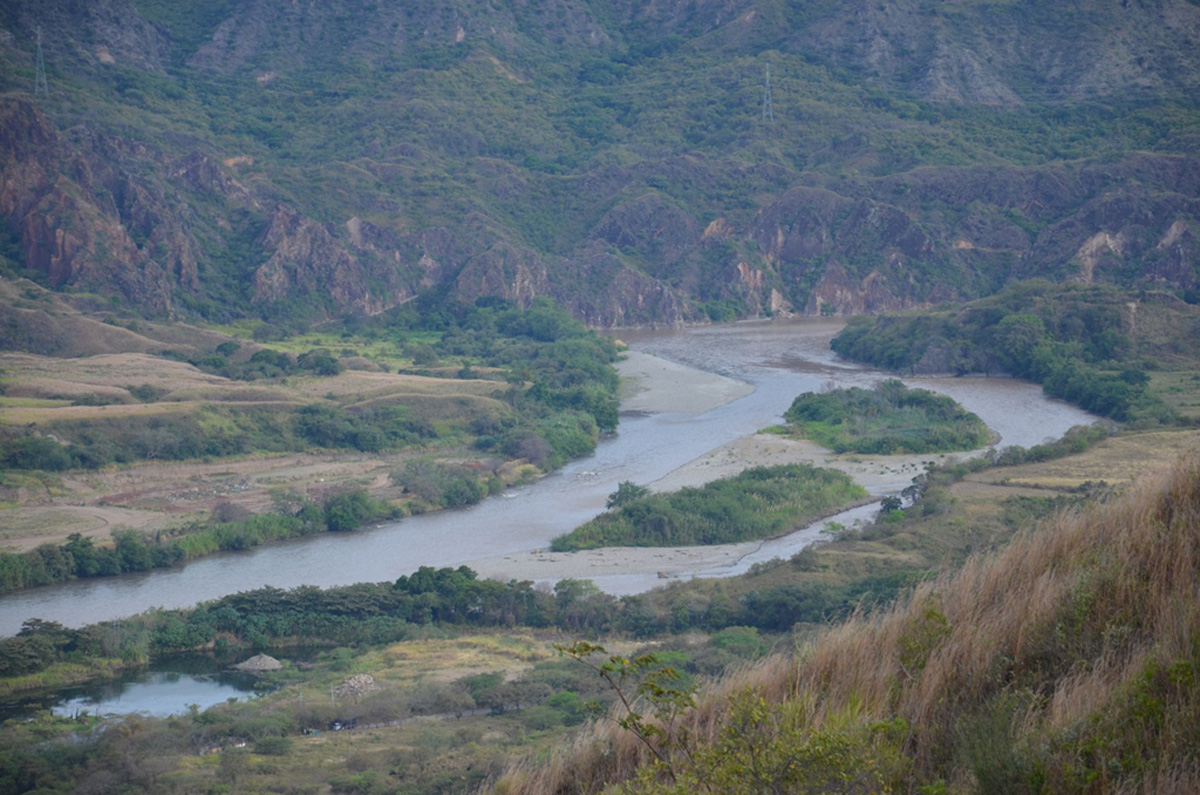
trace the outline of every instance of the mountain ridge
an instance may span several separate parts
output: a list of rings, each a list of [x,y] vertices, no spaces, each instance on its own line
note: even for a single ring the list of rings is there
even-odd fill
[[[1199,295],[1197,117],[1189,92],[1199,80],[1200,6],[1180,0],[1123,5],[1084,2],[1079,25],[1035,3],[785,3],[768,0],[603,5],[576,0],[499,9],[472,1],[392,7],[364,3],[220,4],[198,11],[149,0],[105,0],[83,9],[57,1],[16,4],[0,15],[4,190],[0,197],[9,272],[57,287],[100,291],[156,316],[220,318],[251,315],[310,322],[344,314],[376,314],[432,289],[470,302],[488,294],[519,302],[549,295],[592,326],[656,325],[779,313],[848,314],[920,307],[992,294],[1010,280],[1035,276],[1169,289],[1192,301]],[[54,92],[30,99],[31,33],[42,24]],[[762,118],[765,64],[771,63],[776,120]]]

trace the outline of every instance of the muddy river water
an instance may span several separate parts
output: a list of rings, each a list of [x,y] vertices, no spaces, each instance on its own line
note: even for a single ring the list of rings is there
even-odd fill
[[[652,484],[728,443],[778,422],[796,395],[828,386],[868,386],[889,376],[882,372],[838,360],[827,345],[841,323],[807,319],[621,334],[632,350],[749,384],[748,394],[701,413],[671,411],[623,413],[618,433],[602,442],[593,456],[572,463],[559,472],[468,509],[426,515],[352,533],[330,533],[244,552],[212,556],[177,568],[115,578],[75,581],[0,598],[0,635],[13,635],[27,618],[36,617],[76,627],[160,607],[175,608],[266,585],[288,588],[306,584],[326,587],[358,582],[391,580],[420,566],[454,566],[531,552],[598,513],[619,481]],[[1033,445],[1062,435],[1072,425],[1090,423],[1097,418],[1065,403],[1046,399],[1035,384],[1004,378],[904,378],[907,383],[946,393],[983,418],[999,436],[999,445]],[[811,529],[739,556],[736,564],[694,573],[705,577],[741,572],[754,561],[791,552],[813,539]],[[653,574],[597,576],[596,584],[616,594],[654,587]],[[907,472],[891,481],[875,481],[870,490],[878,496],[904,488],[912,474]],[[859,510],[865,516],[875,509],[870,506]]]

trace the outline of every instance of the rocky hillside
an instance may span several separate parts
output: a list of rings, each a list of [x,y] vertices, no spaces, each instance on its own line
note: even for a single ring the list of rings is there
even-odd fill
[[[491,295],[527,302],[549,295],[595,327],[671,323],[780,312],[867,313],[987,295],[1014,279],[1034,277],[1152,287],[1200,301],[1200,116],[1193,100],[1200,85],[1200,6],[1186,0],[968,3],[739,0],[640,3],[575,0],[496,7],[486,2],[212,2],[197,10],[158,0],[18,0],[0,9],[0,166],[0,267],[57,288],[106,294],[155,316],[225,319],[250,314],[302,323],[342,314],[374,314],[432,290],[467,301]],[[49,94],[34,94],[38,29]]]

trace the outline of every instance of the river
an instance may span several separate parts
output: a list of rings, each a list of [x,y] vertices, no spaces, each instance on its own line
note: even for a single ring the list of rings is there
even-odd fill
[[[75,627],[134,614],[154,607],[175,608],[258,587],[335,586],[358,582],[391,580],[420,566],[455,566],[543,549],[550,540],[597,514],[619,482],[653,483],[719,447],[779,421],[796,395],[828,386],[868,386],[889,376],[880,371],[839,361],[827,345],[842,323],[826,320],[798,319],[622,334],[631,349],[747,383],[752,390],[743,397],[700,413],[667,412],[623,414],[618,432],[598,445],[596,453],[536,482],[466,509],[425,515],[351,533],[328,533],[242,552],[215,555],[176,568],[114,578],[81,580],[21,592],[0,598],[0,635],[13,635],[27,618],[36,617]],[[984,419],[1000,438],[999,444],[1028,446],[1061,436],[1072,425],[1090,423],[1097,418],[1067,404],[1045,398],[1036,384],[1005,378],[905,378],[906,382],[950,395]],[[740,565],[698,573],[712,576],[737,573],[758,557],[784,554],[812,540],[812,530],[740,558]],[[653,587],[653,575],[596,577],[597,584],[616,594]],[[912,474],[905,474],[889,486],[903,487]]]

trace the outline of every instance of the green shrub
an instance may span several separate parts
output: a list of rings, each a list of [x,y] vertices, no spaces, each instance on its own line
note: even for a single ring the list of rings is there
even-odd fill
[[[551,542],[552,550],[564,551],[610,546],[663,546],[730,543],[768,537],[810,521],[867,494],[842,472],[801,464],[771,467],[754,467],[734,477],[717,480],[698,488],[687,488],[668,494],[653,494],[635,499],[598,517]]]
[[[921,389],[910,389],[897,379],[889,379],[870,390],[854,387],[821,393],[805,393],[797,397],[784,417],[807,437],[839,453],[882,454],[944,452],[975,449],[986,445],[992,434],[979,417],[965,410],[951,398]]]
[[[324,502],[325,523],[328,529],[335,532],[354,530],[369,522],[385,518],[394,514],[394,508],[386,501],[372,499],[365,490],[353,490],[334,495]]]

